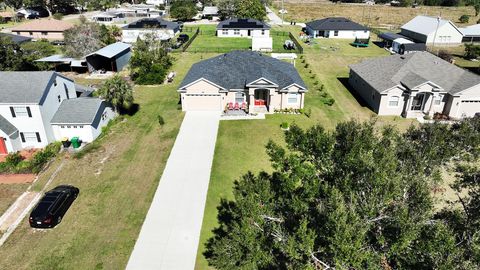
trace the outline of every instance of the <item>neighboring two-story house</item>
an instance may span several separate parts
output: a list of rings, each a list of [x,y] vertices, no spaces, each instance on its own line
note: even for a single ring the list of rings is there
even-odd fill
[[[193,65],[178,88],[183,111],[217,111],[247,109],[251,112],[267,112],[272,113],[276,110],[293,109],[303,109],[307,87],[292,64],[256,52],[246,51],[232,51],[232,52],[201,61]]]
[[[58,112],[60,107],[63,106],[66,100],[77,99],[76,85],[74,81],[55,72],[0,72],[0,154],[5,154],[27,148],[42,148],[52,142],[61,140],[64,136],[70,138],[73,136],[68,136],[67,125],[64,126],[65,131],[55,133],[51,121]],[[83,115],[105,115],[109,119],[113,118],[113,113],[110,107],[106,106],[82,106],[82,110],[76,110],[74,114],[69,115],[73,121],[77,118],[83,118]],[[86,142],[92,141],[97,136],[83,136],[80,131],[77,136],[81,139]],[[93,120],[91,124],[83,123],[83,125],[94,125]],[[109,121],[105,121],[100,124],[105,125]],[[78,125],[78,128],[87,128],[83,126]],[[69,110],[67,107],[64,112]],[[97,100],[97,98],[90,98]]]

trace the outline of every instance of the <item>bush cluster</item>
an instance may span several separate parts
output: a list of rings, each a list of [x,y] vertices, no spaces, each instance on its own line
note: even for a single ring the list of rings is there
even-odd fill
[[[40,172],[44,165],[51,159],[57,155],[60,150],[61,144],[60,142],[56,142],[48,145],[44,149],[37,152],[34,155],[31,160],[26,160],[17,152],[10,154],[6,157],[6,161],[0,163],[0,173],[36,173]]]

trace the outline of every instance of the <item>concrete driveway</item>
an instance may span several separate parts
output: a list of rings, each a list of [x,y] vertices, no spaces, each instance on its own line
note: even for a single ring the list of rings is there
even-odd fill
[[[171,270],[182,269],[189,270],[194,269],[209,182],[220,116],[219,112],[187,112],[184,119],[155,194],[151,205],[128,263],[127,269],[143,270],[158,269],[166,269]]]

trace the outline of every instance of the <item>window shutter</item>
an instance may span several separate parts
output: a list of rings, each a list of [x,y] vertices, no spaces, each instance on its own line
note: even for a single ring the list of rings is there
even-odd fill
[[[32,116],[31,112],[30,107],[27,106],[26,108],[28,116],[29,117],[31,118]]]
[[[36,132],[37,141],[40,142],[41,142],[41,140],[39,132]]]
[[[16,117],[15,112],[13,107],[10,107],[10,110],[13,118],[15,118]]]
[[[27,142],[25,141],[25,137],[23,133],[24,132],[20,132],[21,141],[23,142]]]

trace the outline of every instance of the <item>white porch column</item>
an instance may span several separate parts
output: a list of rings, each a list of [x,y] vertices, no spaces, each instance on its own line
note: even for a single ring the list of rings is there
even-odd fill
[[[271,89],[268,89],[269,96],[268,97],[268,111],[269,113],[273,113],[274,111],[274,106],[272,106],[272,97],[275,90]]]
[[[412,101],[414,96],[410,95],[409,94],[409,98],[408,98],[405,110],[405,117],[408,118],[409,114],[410,109],[411,111],[411,107]]]

